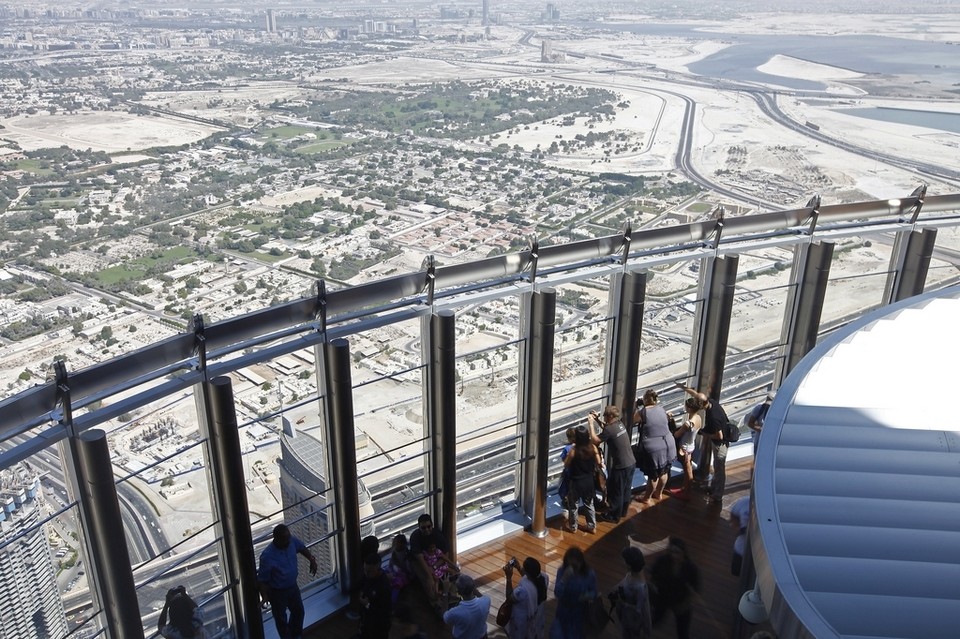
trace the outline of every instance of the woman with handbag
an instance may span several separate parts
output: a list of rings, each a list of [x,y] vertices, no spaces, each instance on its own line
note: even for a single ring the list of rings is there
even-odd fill
[[[512,607],[506,625],[507,636],[511,639],[543,639],[545,628],[545,605],[548,581],[546,575],[542,573],[540,562],[528,556],[520,566],[514,557],[503,567],[506,578],[506,599]],[[515,568],[521,573],[521,579],[517,587],[513,588],[513,573]],[[501,620],[498,612],[498,625]]]
[[[594,534],[596,527],[596,513],[594,502],[596,491],[596,472],[603,466],[598,448],[591,442],[589,430],[582,426],[576,429],[574,446],[564,461],[564,467],[569,473],[569,487],[565,505],[567,512],[567,521],[563,529],[569,532],[576,532],[578,528],[578,508],[581,503],[586,509],[587,533]]]
[[[638,408],[635,415],[635,421],[640,424],[641,467],[648,480],[643,494],[637,500],[642,503],[661,499],[668,479],[672,462],[677,458],[676,441],[669,428],[667,413],[659,403],[658,395],[655,390],[649,389],[644,393],[642,401],[643,406]]]

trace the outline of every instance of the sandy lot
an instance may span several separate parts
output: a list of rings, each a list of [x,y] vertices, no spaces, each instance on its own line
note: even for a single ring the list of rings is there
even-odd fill
[[[310,81],[334,80],[342,78],[350,78],[351,82],[363,85],[417,83],[438,81],[471,80],[503,76],[504,72],[481,68],[472,68],[464,64],[428,58],[403,57],[365,64],[341,67],[334,69],[323,70],[311,77]]]
[[[340,194],[338,190],[332,190],[319,186],[311,186],[297,189],[274,195],[268,196],[261,198],[260,203],[269,207],[280,207],[289,205],[295,203],[315,200],[316,198],[339,197]]]
[[[85,112],[74,115],[52,115],[19,116],[1,121],[5,127],[4,136],[17,142],[24,151],[62,145],[81,150],[88,149],[112,153],[144,149],[157,146],[173,146],[195,142],[211,134],[218,129],[184,120],[151,116],[138,116],[120,112]]]

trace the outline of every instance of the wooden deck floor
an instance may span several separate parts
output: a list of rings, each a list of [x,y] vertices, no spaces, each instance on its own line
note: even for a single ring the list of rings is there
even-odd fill
[[[596,535],[562,532],[560,517],[549,521],[549,534],[540,540],[523,531],[459,554],[458,558],[464,571],[476,579],[481,591],[493,600],[488,632],[491,639],[507,637],[505,632],[494,624],[495,612],[506,596],[502,567],[511,556],[538,558],[549,576],[551,593],[547,603],[548,628],[553,618],[556,605],[552,595],[553,579],[567,549],[574,545],[583,548],[590,566],[596,571],[601,592],[606,593],[624,576],[625,568],[619,552],[629,544],[642,548],[648,564],[665,549],[669,536],[676,535],[686,540],[692,558],[701,570],[701,600],[695,609],[691,635],[696,639],[746,639],[759,630],[769,630],[768,626],[751,626],[741,621],[737,624],[737,605],[742,591],[738,579],[730,574],[730,563],[736,531],[729,523],[728,508],[737,498],[748,493],[751,459],[731,463],[728,468],[727,494],[722,505],[708,504],[699,492],[688,502],[669,497],[649,505],[633,504],[628,518],[616,525],[600,522]],[[421,595],[413,594],[407,603],[413,610],[422,630],[431,638],[446,639],[452,636]],[[307,630],[306,636],[312,639],[340,638],[347,639],[357,633],[357,622],[347,619],[344,613],[340,613]],[[670,615],[654,631],[655,639],[669,639],[677,635]],[[620,638],[620,628],[611,622],[601,637],[605,639]],[[395,623],[393,637],[399,637]]]

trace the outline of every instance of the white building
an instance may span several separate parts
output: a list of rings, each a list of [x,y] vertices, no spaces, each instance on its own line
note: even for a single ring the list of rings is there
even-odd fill
[[[46,526],[40,524],[41,512],[38,501],[41,495],[39,478],[19,465],[0,472],[0,637],[27,639],[67,636],[67,621],[59,594],[54,568],[47,541]]]

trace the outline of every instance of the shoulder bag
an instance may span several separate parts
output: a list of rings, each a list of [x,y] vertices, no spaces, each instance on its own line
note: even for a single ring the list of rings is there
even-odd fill
[[[514,602],[512,596],[508,596],[498,609],[496,617],[496,622],[499,627],[506,627],[508,624],[512,616]]]

